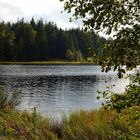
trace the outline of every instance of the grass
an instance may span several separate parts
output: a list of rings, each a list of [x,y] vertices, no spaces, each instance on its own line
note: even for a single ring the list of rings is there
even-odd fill
[[[62,136],[64,140],[110,140],[123,140],[127,139],[127,140],[131,139],[133,140],[135,139],[140,140],[140,106],[136,106],[131,108],[123,110],[120,114],[114,111],[109,111],[105,110],[86,112],[88,111],[82,111],[79,113],[73,113],[68,120],[64,122],[64,126],[62,132]],[[135,112],[137,112],[137,118],[134,117]]]
[[[40,116],[39,114],[26,112],[19,112],[8,110],[0,114],[0,139],[5,140],[18,140],[16,139],[23,140],[56,140],[58,139],[56,134],[52,131],[50,129],[48,119]]]
[[[0,62],[1,65],[82,65],[80,64],[87,65],[92,65],[95,63],[91,62],[75,62],[65,61],[61,61],[57,60],[59,61],[32,61],[26,62],[28,61],[24,62],[17,62],[11,61],[13,62],[9,61],[10,62],[6,61]]]
[[[0,113],[0,140],[18,140],[16,139],[23,140],[140,140],[140,106],[134,106],[127,109],[122,110],[122,112],[118,113],[115,111],[102,110],[98,111],[81,111],[76,113],[72,113],[69,117],[62,118],[62,122],[58,123],[54,123],[45,117],[44,117],[39,114],[35,112],[37,111],[30,112],[22,111],[24,112],[12,110],[9,108],[7,108],[1,112]]]

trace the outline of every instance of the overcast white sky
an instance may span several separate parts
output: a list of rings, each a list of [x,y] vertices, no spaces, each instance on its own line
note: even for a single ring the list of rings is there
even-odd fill
[[[25,20],[29,20],[33,17],[37,20],[41,18],[43,18],[44,21],[52,21],[56,23],[58,27],[60,27],[64,29],[67,28],[75,28],[80,26],[81,24],[81,22],[71,22],[70,24],[69,19],[70,15],[64,12],[62,14],[61,11],[63,11],[63,3],[58,0],[0,0],[0,21],[4,20],[5,21],[10,21],[14,22],[18,20],[18,19],[25,18]]]

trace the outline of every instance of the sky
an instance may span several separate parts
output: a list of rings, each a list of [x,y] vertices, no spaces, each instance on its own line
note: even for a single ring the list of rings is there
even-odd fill
[[[60,0],[0,0],[0,21],[6,21],[15,22],[23,18],[26,20],[24,21],[28,21],[33,17],[37,20],[42,19],[47,22],[51,21],[55,23],[56,23],[57,26],[62,28],[63,29],[76,28],[82,26],[82,23],[79,21],[69,22],[70,14],[67,14],[63,9],[64,3],[59,1]]]
[[[69,14],[64,11],[64,3],[59,1],[60,0],[0,0],[0,21],[4,21],[17,22],[15,21],[22,19],[23,17],[25,21],[30,21],[33,16],[35,20],[43,19],[43,21],[48,22],[54,22],[57,26],[58,27],[64,29],[77,28],[81,28],[82,26],[82,21],[80,20],[69,22],[69,20],[72,15]],[[99,32],[100,37],[101,36],[103,36],[106,38],[110,37],[101,32]]]

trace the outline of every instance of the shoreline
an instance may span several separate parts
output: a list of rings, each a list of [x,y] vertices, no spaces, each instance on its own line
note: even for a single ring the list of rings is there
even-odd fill
[[[15,61],[7,61],[3,62],[0,62],[0,65],[98,65],[92,62],[76,62],[62,61],[22,61],[24,62],[17,61],[13,62]]]

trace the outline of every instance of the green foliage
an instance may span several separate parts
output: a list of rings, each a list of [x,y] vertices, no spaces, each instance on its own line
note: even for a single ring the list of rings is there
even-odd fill
[[[140,45],[140,4],[139,0],[110,0],[112,1],[106,0],[87,0],[89,1],[83,0],[59,0],[65,2],[64,8],[68,13],[72,12],[73,13],[73,17],[82,19],[86,30],[102,31],[107,34],[109,35],[114,34],[114,39],[113,41],[109,41],[103,48],[103,53],[100,54],[100,57],[99,62],[103,69],[102,70],[107,72],[111,69],[118,70],[118,74],[120,78],[125,71],[123,70],[122,66],[125,65],[127,70],[134,68],[140,63],[140,49],[139,51]]]
[[[32,19],[28,24],[28,22],[24,22],[24,19],[20,20],[17,22],[13,24],[9,23],[0,22],[0,60],[3,61],[46,61],[54,59],[60,60],[81,61],[82,61],[83,57],[86,58],[88,57],[87,48],[95,48],[95,50],[98,50],[101,45],[106,40],[103,38],[101,38],[93,32],[92,33],[88,32],[85,38],[85,33],[82,29],[78,29],[64,30],[57,28],[57,26],[52,23],[45,23],[41,20],[35,22],[33,18]],[[72,53],[69,51],[71,49]]]
[[[75,53],[75,58],[76,62],[82,62],[83,58],[82,59],[82,54],[80,50],[76,50]]]
[[[67,56],[67,60],[72,61],[74,61],[74,52],[70,49],[67,50],[66,58]]]
[[[88,48],[88,54],[87,61],[89,62],[93,62],[98,63],[96,62],[97,60],[97,56],[96,58],[97,55],[95,51],[95,48]]]
[[[140,86],[133,85],[129,85],[126,90],[126,93],[121,95],[120,94],[116,94],[112,95],[110,101],[108,100],[106,103],[105,107],[108,108],[117,109],[115,110],[119,111],[125,108],[131,107],[135,105],[139,105],[140,103]]]
[[[72,10],[74,11],[73,16],[77,18],[82,18],[84,22],[85,25],[89,28],[96,29],[94,30],[99,30],[103,28],[105,28],[108,30],[106,31],[109,35],[112,31],[120,30],[117,28],[121,26],[119,25],[133,25],[135,20],[139,22],[140,17],[139,13],[140,5],[139,1],[135,0],[126,0],[128,1],[121,0],[123,1],[117,0],[113,0],[111,1],[107,0],[103,1],[97,0],[87,0],[89,1],[81,0],[59,0],[65,2],[64,8],[69,14]]]
[[[140,104],[140,74],[139,72],[135,75],[130,75],[131,80],[132,84],[131,82],[127,87],[126,86],[125,93],[121,94],[117,94],[111,91],[110,87],[107,88],[107,90],[102,92],[98,91],[99,95],[97,98],[98,99],[100,99],[100,96],[104,96],[103,97],[105,101],[105,103],[103,105],[104,108],[109,109],[115,110],[119,112],[124,109],[127,108],[135,106],[139,106]]]
[[[80,51],[81,50],[69,49],[68,50],[66,55],[67,59],[67,60],[72,61],[78,62],[82,62],[83,58],[82,59],[82,55]]]
[[[130,70],[138,65],[139,65],[140,59],[140,46],[139,42],[140,38],[140,26],[138,25],[134,25],[133,28],[125,28],[121,30],[117,33],[116,38],[113,40],[108,41],[104,47],[103,47],[101,55],[100,53],[100,58],[99,63],[102,67],[104,72],[105,71],[109,71],[110,69],[117,70],[118,70],[118,77],[119,75],[120,79],[125,72],[125,71],[123,67],[124,65],[126,66],[126,70]]]
[[[2,60],[6,59],[8,60],[12,59],[12,58],[14,55],[15,47],[14,49],[15,45],[15,36],[14,32],[9,29],[11,28],[7,26],[3,23],[0,23],[0,59]]]

